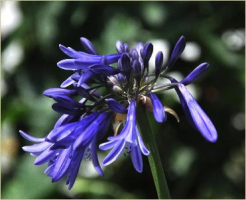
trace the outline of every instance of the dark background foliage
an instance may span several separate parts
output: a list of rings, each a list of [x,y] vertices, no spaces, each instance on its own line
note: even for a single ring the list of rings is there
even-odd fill
[[[172,198],[245,198],[245,147],[244,120],[245,51],[244,47],[245,37],[245,2],[231,2],[2,2],[2,136],[2,154],[1,158],[2,168],[2,198],[157,198],[147,158],[144,156],[144,170],[142,174],[138,174],[133,168],[129,157],[123,157],[104,169],[106,177],[100,177],[96,174],[89,161],[83,162],[79,175],[73,189],[68,192],[64,180],[58,183],[51,183],[50,179],[43,174],[44,166],[33,166],[34,158],[22,151],[21,146],[31,144],[19,136],[18,130],[22,129],[33,135],[43,137],[51,130],[59,115],[51,109],[53,101],[41,95],[45,89],[58,86],[72,72],[59,69],[55,64],[60,60],[67,57],[58,49],[58,43],[78,50],[82,48],[79,40],[81,36],[89,38],[101,54],[115,52],[115,43],[118,39],[131,44],[140,41],[145,42],[154,40],[158,45],[166,45],[168,53],[180,36],[184,35],[187,40],[186,56],[182,57],[171,72],[184,77],[200,63],[206,61],[210,63],[210,68],[190,89],[201,106],[211,118],[217,129],[219,136],[218,142],[213,144],[209,143],[187,123],[180,104],[175,98],[173,93],[166,93],[160,96],[164,104],[172,108],[179,114],[181,122],[177,123],[174,117],[169,116],[167,122],[158,125],[150,114],[151,125],[156,135],[156,139]],[[104,157],[105,153],[100,151],[100,157]],[[14,24],[11,29],[10,23]]]

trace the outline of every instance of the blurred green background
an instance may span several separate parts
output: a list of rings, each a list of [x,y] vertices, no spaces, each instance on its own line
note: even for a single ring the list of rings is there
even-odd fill
[[[63,71],[56,66],[57,62],[67,57],[58,48],[59,43],[78,50],[82,48],[79,40],[81,36],[89,38],[93,42],[99,53],[103,54],[115,52],[115,42],[119,39],[132,45],[139,41],[146,42],[153,42],[155,52],[163,50],[166,62],[175,43],[182,34],[186,37],[187,45],[183,54],[170,73],[180,80],[202,62],[210,62],[210,68],[196,83],[188,87],[190,91],[215,124],[219,135],[218,143],[213,144],[209,143],[189,125],[174,92],[166,93],[160,97],[165,105],[174,109],[182,120],[178,124],[173,116],[168,116],[168,120],[163,124],[157,124],[150,113],[151,124],[156,134],[156,139],[167,178],[172,198],[245,198],[245,89],[245,2],[82,2],[21,2],[7,1],[1,3],[1,12],[2,74],[1,85],[2,105],[1,148],[2,198],[118,198],[157,198],[147,158],[144,156],[144,170],[142,174],[138,174],[133,168],[130,157],[123,157],[104,169],[105,177],[99,177],[89,161],[83,161],[78,177],[73,189],[69,192],[65,185],[65,180],[52,184],[50,179],[43,174],[44,166],[33,166],[34,157],[22,151],[21,146],[32,144],[20,137],[17,130],[21,129],[35,136],[44,137],[52,128],[59,115],[52,110],[53,100],[43,96],[42,92],[46,89],[52,87],[58,87],[65,78],[71,75],[71,71]],[[106,152],[100,152],[101,161]]]

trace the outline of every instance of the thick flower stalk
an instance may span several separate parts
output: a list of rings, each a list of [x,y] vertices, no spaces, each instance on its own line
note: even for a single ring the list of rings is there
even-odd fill
[[[39,166],[47,162],[47,167],[45,173],[55,182],[66,176],[69,189],[72,188],[77,176],[81,163],[83,159],[90,159],[98,173],[103,176],[103,172],[99,162],[97,153],[98,149],[109,152],[102,162],[103,167],[109,165],[116,161],[123,154],[131,156],[132,163],[137,172],[142,172],[143,168],[142,155],[147,156],[153,152],[147,148],[143,139],[146,133],[142,131],[141,120],[137,119],[142,117],[137,115],[137,107],[142,106],[148,111],[153,112],[154,119],[159,123],[166,122],[168,113],[179,119],[175,111],[163,104],[155,93],[159,92],[174,89],[179,97],[188,121],[204,138],[210,142],[216,142],[217,138],[217,133],[213,124],[209,118],[186,88],[186,85],[193,83],[196,79],[206,71],[208,67],[208,63],[203,63],[197,67],[187,76],[182,80],[179,81],[167,74],[168,70],[173,67],[176,61],[182,53],[185,47],[185,38],[182,36],[178,41],[173,50],[166,66],[163,65],[163,54],[160,50],[155,56],[155,73],[151,74],[149,71],[149,61],[152,55],[154,46],[150,43],[143,44],[139,43],[132,49],[127,44],[117,40],[116,45],[117,53],[105,55],[99,55],[90,41],[85,38],[81,38],[81,42],[85,52],[75,50],[71,48],[60,45],[60,49],[70,58],[58,62],[58,67],[74,72],[61,84],[60,88],[51,88],[44,91],[44,95],[55,100],[52,108],[61,115],[54,127],[45,138],[37,138],[29,135],[21,130],[20,133],[23,137],[32,142],[37,143],[30,146],[24,146],[23,149],[36,157],[34,164]],[[168,79],[170,82],[166,84],[157,84],[157,79]],[[114,135],[108,135],[108,130],[113,123]],[[108,137],[108,141],[100,144],[100,142],[104,137]],[[107,94],[102,94],[100,88],[106,88]],[[118,67],[112,67],[113,63]]]

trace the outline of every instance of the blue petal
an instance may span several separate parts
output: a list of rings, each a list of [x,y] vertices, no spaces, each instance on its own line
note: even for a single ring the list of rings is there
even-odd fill
[[[58,150],[53,150],[47,149],[39,155],[35,160],[34,164],[37,165],[41,165],[45,163],[46,162],[47,162],[52,159],[55,158],[56,154]]]
[[[105,166],[111,164],[113,162],[120,156],[124,149],[125,143],[126,143],[125,140],[122,140],[118,142],[110,152],[104,159],[102,164]]]
[[[64,81],[62,83],[60,86],[61,88],[65,88],[71,85],[75,82],[72,78],[71,76],[69,77]]]
[[[131,56],[133,60],[139,60],[139,56],[138,52],[134,47],[131,51]]]
[[[101,75],[106,75],[106,76],[115,74],[119,73],[119,70],[113,67],[106,65],[98,64],[94,64],[96,65],[93,65],[89,67],[90,71],[91,71],[96,74]]]
[[[135,137],[136,119],[136,100],[134,99],[132,99],[128,108],[127,120],[125,125],[123,129],[122,130],[119,135],[115,136],[108,137],[108,140],[120,140],[124,139],[128,142],[131,143],[133,142]]]
[[[80,108],[80,106],[81,108],[83,104],[80,103],[67,96],[54,96],[53,99],[57,101],[57,102],[62,104],[71,106]]]
[[[110,140],[110,141],[103,143],[99,145],[99,149],[103,150],[106,151],[104,150],[108,150],[112,148],[114,148],[112,147],[116,145],[115,144],[119,141],[117,140]]]
[[[87,52],[92,54],[97,55],[97,54],[96,50],[94,46],[91,42],[91,40],[90,42],[87,38],[81,37],[80,39],[81,43],[86,50]]]
[[[84,87],[80,86],[81,87],[76,87],[76,89],[80,96],[81,96],[89,100],[94,101],[95,101],[95,99],[92,94],[89,93],[87,88],[86,90]]]
[[[142,172],[143,168],[142,156],[139,146],[131,146],[131,156],[132,162],[134,166],[135,169],[140,173]]]
[[[65,124],[56,128],[55,128],[48,134],[46,138],[48,141],[55,142],[65,137],[71,133],[79,124],[78,122],[72,122],[74,123]]]
[[[55,88],[50,88],[46,90],[42,93],[46,96],[51,98],[59,96],[72,96],[77,94],[76,90],[71,89]]]
[[[107,99],[105,100],[107,103],[110,109],[112,109],[114,112],[119,113],[123,113],[123,114],[127,113],[127,109],[119,103],[119,102],[112,98]]]
[[[80,109],[68,104],[56,103],[55,102],[52,106],[52,109],[59,113],[64,114],[74,115],[77,116],[82,114],[84,112],[81,110]]]
[[[185,111],[186,115],[190,116],[192,121],[192,123],[195,127],[204,137],[206,139],[211,142],[216,142],[218,137],[217,132],[213,124],[209,118],[206,114],[198,104],[193,97],[186,88],[183,84],[179,84],[178,89],[176,89],[180,91],[179,96],[179,98],[181,94],[182,96],[183,97],[179,99],[182,101],[182,105]]]
[[[65,70],[72,70],[81,69],[85,69],[81,67],[76,64],[75,63],[76,60],[72,59],[65,59],[60,61],[57,63],[57,65],[58,67]],[[88,65],[87,66],[88,68]]]
[[[96,136],[92,141],[91,146],[91,150],[90,148],[91,152],[91,157],[93,165],[97,171],[99,175],[103,176],[104,174],[99,163],[98,158],[97,151]]]
[[[81,161],[84,155],[84,151],[79,151],[74,155],[73,160],[75,162],[71,163],[71,165],[70,174],[67,181],[67,184],[69,184],[68,189],[70,190],[73,186],[77,176],[81,163]]]
[[[49,165],[48,166],[45,170],[44,173],[46,174],[50,174],[51,171],[51,174],[54,168],[55,164],[56,163],[53,163]]]
[[[92,78],[94,75],[91,71],[87,71],[83,73],[82,74],[78,82],[78,86],[80,86]]]
[[[72,115],[69,115],[65,114],[61,116],[57,121],[54,127],[54,129],[60,126],[68,123],[75,119],[76,118]]]
[[[187,85],[193,82],[208,69],[209,65],[208,63],[203,63],[201,64],[197,67],[187,76],[181,81],[179,82],[182,83],[183,85]]]
[[[19,130],[19,132],[23,138],[27,139],[28,141],[35,142],[42,142],[46,139],[42,138],[39,138],[31,136],[21,130]]]
[[[108,54],[110,55],[106,55],[107,60],[109,64],[111,64],[117,62],[118,60],[121,56],[121,54]]]
[[[136,132],[139,146],[142,153],[147,156],[148,154],[149,156],[150,152],[146,147],[139,132],[138,128],[136,126]]]
[[[116,43],[116,49],[118,52],[119,53],[124,53],[125,50],[124,45],[122,41],[118,40]]]
[[[92,140],[95,136],[95,135],[99,133],[99,132],[102,128],[107,120],[108,114],[109,113],[105,112],[101,114],[100,114],[97,119],[92,122],[86,129],[76,140],[73,145],[74,149],[77,150],[78,150],[85,147],[89,145]]]
[[[71,162],[71,158],[70,158],[72,150],[72,149],[70,146],[69,148],[62,151],[59,155],[55,163],[55,165],[52,171],[52,182],[55,182],[59,180],[65,175],[68,168]]]
[[[167,117],[166,116],[163,105],[162,104],[158,98],[154,93],[150,93],[150,97],[152,102],[153,107],[153,111],[155,119],[157,122],[161,123],[165,121]]]
[[[79,58],[81,55],[76,51],[69,47],[68,48],[60,44],[59,47],[64,53],[73,58]]]
[[[176,61],[180,56],[182,53],[185,47],[185,37],[183,36],[182,35],[176,44],[173,50],[170,58],[168,62],[167,67],[170,68],[173,66]]]
[[[52,145],[50,142],[40,142],[42,143],[32,145],[30,146],[26,146],[22,147],[23,150],[31,153],[37,153],[42,152],[48,148]]]
[[[126,73],[124,74],[129,74],[131,70],[130,59],[128,55],[124,53],[123,55],[122,53],[122,57],[119,59],[118,63],[118,67]]]
[[[55,143],[52,147],[57,145],[57,146],[61,145],[60,146],[66,147],[72,144],[86,128],[98,117],[98,112],[95,112],[89,115],[85,118],[78,122],[78,126],[70,133],[68,131],[65,135],[63,132],[60,136],[61,137],[57,137]]]

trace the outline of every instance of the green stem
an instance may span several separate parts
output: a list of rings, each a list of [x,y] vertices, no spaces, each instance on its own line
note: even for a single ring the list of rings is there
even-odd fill
[[[147,147],[150,151],[151,152],[148,158],[152,174],[159,199],[169,199],[171,198],[169,192],[168,186],[166,180],[162,165],[159,155],[157,147],[154,136],[151,130],[146,111],[144,106],[140,101],[137,106],[137,119],[138,125],[142,134],[143,139]]]

